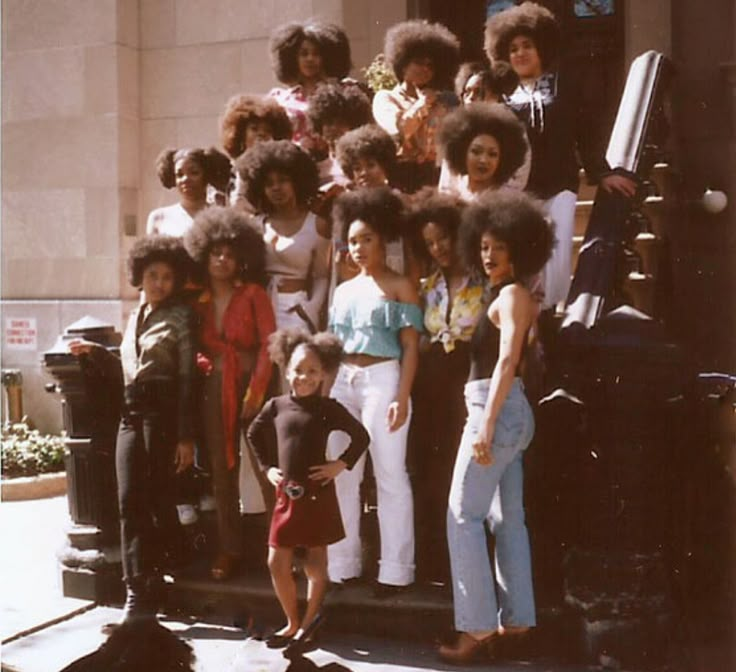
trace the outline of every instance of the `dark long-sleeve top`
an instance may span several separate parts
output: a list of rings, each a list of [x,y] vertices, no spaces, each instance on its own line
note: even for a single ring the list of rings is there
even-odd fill
[[[263,288],[253,283],[245,283],[235,288],[223,315],[219,332],[215,323],[214,306],[210,292],[205,289],[194,306],[199,319],[199,339],[205,356],[210,359],[222,357],[222,410],[225,433],[225,448],[229,468],[234,468],[237,443],[235,433],[236,422],[240,409],[238,394],[241,379],[245,373],[250,373],[249,383],[243,401],[256,408],[261,405],[265,397],[272,371],[272,367],[267,350],[269,337],[276,329],[274,314],[269,296]],[[240,352],[253,352],[255,362],[252,371],[244,372]]]
[[[303,483],[307,482],[310,467],[326,463],[325,451],[328,435],[333,431],[344,431],[350,438],[350,446],[338,457],[351,469],[368,446],[370,439],[366,430],[360,422],[353,417],[347,409],[334,399],[315,395],[304,397],[295,397],[291,395],[283,395],[268,401],[248,429],[248,438],[252,445],[262,470],[274,467],[280,468],[286,479]]]
[[[581,103],[569,80],[564,80],[556,73],[548,73],[539,78],[532,89],[521,85],[505,100],[525,124],[531,149],[531,168],[526,190],[543,199],[547,199],[567,189],[577,193],[579,165],[576,154],[576,150],[585,168],[587,180],[593,184],[610,169],[603,156],[601,144],[595,133],[595,125],[592,121],[590,110]]]
[[[195,362],[192,332],[193,314],[188,306],[175,301],[168,301],[153,309],[147,304],[140,305],[131,314],[121,343],[120,354],[124,383],[126,387],[149,383],[163,383],[171,385],[177,392],[177,417],[178,441],[191,440],[193,436],[193,387],[195,371]],[[103,356],[106,351],[95,347],[91,354]]]

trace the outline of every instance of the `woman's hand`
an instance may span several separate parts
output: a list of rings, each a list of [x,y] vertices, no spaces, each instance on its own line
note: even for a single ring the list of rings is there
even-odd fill
[[[390,432],[393,432],[397,430],[406,422],[408,415],[408,400],[399,399],[394,401],[388,406],[387,415],[387,424]]]
[[[493,456],[491,447],[493,438],[493,428],[486,428],[480,430],[472,444],[473,454],[473,458],[480,466],[490,466],[493,462]]]
[[[611,174],[600,179],[600,186],[606,191],[610,193],[615,191],[618,192],[624,196],[630,198],[636,194],[637,188],[637,183],[633,180],[620,174]]]
[[[347,468],[347,464],[341,460],[337,460],[333,461],[329,461],[321,465],[313,466],[309,468],[309,480],[320,481],[322,485],[326,485],[343,471]]]
[[[283,474],[281,470],[276,467],[270,467],[266,473],[267,478],[273,486],[278,487],[282,483],[283,479]]]
[[[178,474],[183,472],[193,464],[194,460],[194,445],[192,441],[180,441],[177,445],[175,459],[176,473]]]
[[[93,342],[82,339],[76,339],[69,342],[68,347],[71,354],[75,356],[86,355],[90,353],[92,349],[99,346],[98,344]]]

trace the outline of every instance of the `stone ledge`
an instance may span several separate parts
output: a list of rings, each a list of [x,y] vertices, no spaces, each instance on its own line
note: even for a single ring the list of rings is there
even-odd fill
[[[1,485],[3,501],[21,501],[54,497],[66,494],[67,490],[67,477],[65,472],[59,472],[29,477],[25,477],[3,480]]]

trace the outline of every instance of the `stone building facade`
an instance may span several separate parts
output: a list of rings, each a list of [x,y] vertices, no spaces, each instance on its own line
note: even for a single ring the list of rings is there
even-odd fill
[[[125,312],[136,294],[125,283],[124,260],[133,240],[144,232],[146,215],[152,208],[175,202],[176,195],[161,188],[154,171],[154,158],[163,147],[218,144],[218,118],[227,98],[238,92],[265,92],[275,84],[266,49],[271,30],[283,21],[316,17],[344,25],[351,40],[356,75],[380,51],[386,28],[409,17],[438,18],[447,14],[444,4],[433,0],[29,0],[3,0],[2,7],[2,365],[23,371],[26,410],[40,428],[51,432],[60,428],[59,403],[43,391],[44,376],[39,358],[67,325],[88,313],[121,328]],[[675,159],[682,178],[683,208],[679,234],[673,237],[674,258],[686,262],[673,270],[674,295],[673,312],[694,311],[679,322],[679,333],[695,352],[699,366],[736,369],[734,253],[736,245],[734,207],[715,217],[705,215],[692,204],[705,187],[721,189],[736,200],[736,65],[736,13],[734,0],[715,0],[707,7],[684,0],[616,0],[613,4],[622,13],[623,67],[645,49],[656,49],[672,57],[678,72],[673,108]],[[462,17],[477,0],[457,0],[457,17]],[[11,336],[18,330],[25,336],[22,343]],[[561,0],[556,4],[573,7],[573,0]]]

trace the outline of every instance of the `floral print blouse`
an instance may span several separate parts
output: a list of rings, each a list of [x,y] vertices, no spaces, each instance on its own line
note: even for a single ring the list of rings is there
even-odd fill
[[[447,353],[454,351],[456,341],[469,342],[477,322],[483,310],[483,286],[481,282],[467,276],[455,295],[453,303],[448,315],[449,292],[445,276],[438,270],[422,281],[420,293],[424,308],[424,326],[430,337],[430,343],[441,343]]]

